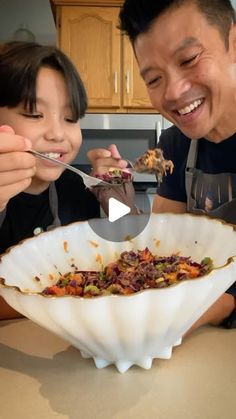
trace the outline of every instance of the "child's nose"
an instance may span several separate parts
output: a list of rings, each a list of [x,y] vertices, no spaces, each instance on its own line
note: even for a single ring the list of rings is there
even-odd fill
[[[63,126],[61,122],[56,120],[52,120],[47,124],[45,136],[47,140],[60,142],[64,140],[64,131]]]

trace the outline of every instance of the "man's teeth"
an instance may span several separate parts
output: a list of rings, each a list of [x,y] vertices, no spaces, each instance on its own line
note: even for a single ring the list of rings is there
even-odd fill
[[[185,107],[185,108],[178,110],[179,114],[184,115],[189,113],[192,112],[192,111],[200,106],[202,102],[201,100],[197,100],[195,101],[188,106]]]
[[[57,159],[59,158],[61,154],[59,153],[50,152],[48,153],[41,153],[43,154],[47,157],[49,157]]]

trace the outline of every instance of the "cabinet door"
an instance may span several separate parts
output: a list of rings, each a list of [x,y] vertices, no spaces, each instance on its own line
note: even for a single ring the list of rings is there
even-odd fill
[[[61,19],[60,38],[59,43],[61,48],[72,60],[79,71],[86,88],[89,100],[89,108],[119,108],[121,105],[120,80],[120,68],[121,64],[120,49],[120,32],[117,28],[119,9],[118,7],[94,7],[66,6],[61,8]]]
[[[122,37],[123,45],[123,106],[127,108],[132,108],[153,109],[153,108],[149,99],[145,84],[143,80],[140,75],[139,70],[133,50],[130,42],[124,34]]]

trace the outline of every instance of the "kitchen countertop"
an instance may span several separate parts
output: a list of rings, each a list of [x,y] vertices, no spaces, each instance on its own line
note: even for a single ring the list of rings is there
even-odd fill
[[[236,330],[226,330],[219,328],[203,327],[185,338],[181,346],[175,348],[171,360],[154,360],[152,368],[148,371],[135,366],[123,374],[119,373],[113,365],[99,371],[91,359],[83,359],[78,350],[56,336],[27,319],[0,321],[0,419],[30,418],[32,419],[150,419],[234,419],[236,415],[236,399],[235,395],[236,381]]]

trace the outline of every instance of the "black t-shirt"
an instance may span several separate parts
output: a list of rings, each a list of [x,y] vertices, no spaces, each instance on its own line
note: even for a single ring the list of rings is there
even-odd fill
[[[191,141],[176,127],[172,126],[163,132],[158,145],[163,151],[165,159],[172,160],[174,164],[174,170],[172,174],[168,174],[163,180],[158,189],[158,194],[163,197],[173,200],[184,202],[187,202],[187,198],[185,186],[185,171],[189,149]],[[236,149],[236,133],[233,136],[217,144],[209,141],[203,138],[198,140],[198,150],[196,164],[196,168],[206,174],[217,175],[224,173],[236,174],[236,165],[235,161]],[[236,175],[233,191],[233,197],[236,197]]]
[[[22,192],[10,200],[7,206],[6,216],[0,229],[0,253],[2,253],[9,247],[17,243],[21,240],[30,237],[34,236],[34,230],[38,227],[45,231],[53,222],[53,216],[49,204],[49,191],[48,189],[39,195],[33,195]],[[92,193],[84,187],[83,183],[80,177],[66,170],[55,183],[58,197],[58,213],[62,226],[77,221],[86,220],[92,218],[100,217],[100,204]]]
[[[200,175],[203,179],[203,186],[205,181],[204,175],[211,181],[213,186],[218,185],[222,186],[221,191],[222,203],[227,202],[227,194],[222,193],[223,188],[221,174],[229,174],[232,184],[230,190],[231,190],[232,198],[236,198],[236,163],[235,159],[236,153],[236,133],[233,136],[217,144],[209,141],[203,138],[198,140],[198,149],[196,163],[196,168],[201,171]],[[163,182],[159,186],[157,192],[159,195],[168,199],[183,202],[187,202],[187,197],[185,185],[185,171],[191,140],[184,135],[177,127],[173,126],[162,132],[158,146],[162,149],[165,159],[172,160],[174,164],[174,170],[172,174],[168,174],[163,178]],[[236,297],[236,282],[227,291]],[[201,205],[201,200],[199,196],[197,204]],[[226,175],[223,179],[227,179]],[[196,199],[198,198],[196,193]]]

